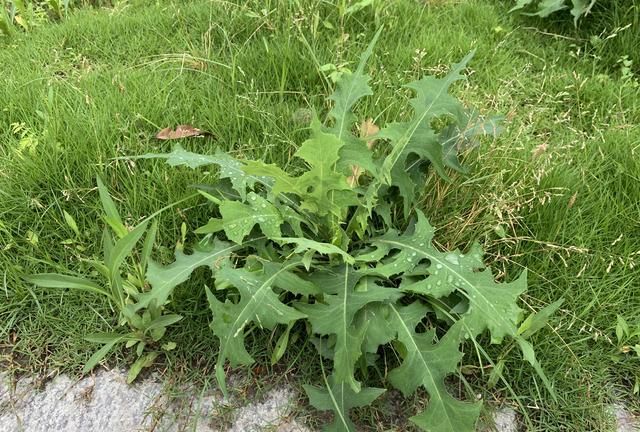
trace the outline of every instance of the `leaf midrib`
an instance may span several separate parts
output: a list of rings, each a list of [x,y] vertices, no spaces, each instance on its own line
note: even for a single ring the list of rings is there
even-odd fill
[[[422,363],[431,382],[432,383],[433,391],[437,395],[437,399],[440,403],[444,405],[444,400],[441,393],[440,389],[435,380],[433,375],[418,346],[409,328],[407,327],[405,322],[400,314],[394,304],[390,305],[390,306],[396,315],[398,320],[401,324],[401,327],[408,336],[421,362]],[[449,416],[446,416],[448,422],[452,431],[456,429],[453,429],[453,424],[449,418]],[[429,403],[433,403],[435,400],[435,396],[430,394],[431,397]],[[445,408],[445,414],[447,411]],[[428,392],[431,393],[431,390]],[[424,382],[420,384],[424,384]]]
[[[344,111],[341,113],[338,138],[342,141],[343,130],[344,132],[344,126],[349,110],[354,104],[357,99],[355,101],[349,104],[345,104]],[[352,81],[353,85],[349,89],[347,93],[347,98],[344,99],[347,101],[351,101],[351,97],[356,87],[356,78],[360,78],[358,77],[352,76],[353,80]],[[356,71],[355,75],[359,75],[364,78],[364,75],[360,71]]]
[[[158,291],[164,291],[167,286],[171,286],[175,284],[175,281],[181,279],[185,274],[189,275],[194,269],[203,265],[208,261],[220,255],[224,254],[233,250],[240,247],[240,245],[233,245],[215,253],[212,255],[207,254],[207,255],[196,261],[185,268],[173,274],[173,276],[168,279],[164,280],[162,284],[155,286]],[[153,291],[153,290],[148,292],[150,295]]]
[[[410,249],[410,250],[420,254],[431,261],[441,265],[447,268],[470,288],[470,290],[483,299],[486,305],[491,308],[495,315],[501,321],[503,325],[506,323],[508,327],[514,329],[514,327],[510,322],[503,319],[502,316],[502,312],[500,312],[495,308],[494,304],[463,275],[454,269],[449,263],[429,254],[426,252],[411,245],[397,241],[382,239],[379,242],[393,245],[397,247]]]
[[[259,219],[260,218],[278,219],[280,215],[271,213],[260,213],[256,215],[250,215],[238,218],[233,219],[228,222],[225,222],[225,226],[231,225],[234,224],[240,224],[244,221],[249,221],[249,223],[251,219],[258,219],[257,223],[260,224],[261,222]]]
[[[405,150],[416,131],[419,126],[430,112],[434,105],[440,98],[444,92],[448,90],[449,86],[454,80],[449,81],[446,78],[442,80],[445,81],[438,92],[436,97],[434,97],[431,103],[425,110],[418,120],[414,122],[414,123],[410,129],[410,133],[406,133],[402,136],[401,140],[405,140],[401,148],[401,151],[397,152],[397,155],[390,166],[389,173],[392,171],[401,155],[403,154]],[[449,73],[453,73],[457,71],[456,68]]]
[[[265,281],[262,284],[250,297],[245,305],[237,316],[236,320],[233,323],[230,330],[227,335],[223,349],[221,349],[221,353],[226,351],[226,348],[230,340],[234,338],[239,329],[246,324],[247,320],[246,319],[240,327],[236,327],[239,321],[243,318],[245,313],[251,304],[255,301],[256,297],[260,294],[266,289],[268,289],[277,276],[290,268],[295,266],[299,264],[298,262],[293,262],[285,265],[276,272]]]

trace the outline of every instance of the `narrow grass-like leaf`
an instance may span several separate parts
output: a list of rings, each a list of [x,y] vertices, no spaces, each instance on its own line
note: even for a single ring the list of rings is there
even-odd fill
[[[166,314],[168,315],[163,315],[153,320],[145,329],[145,333],[151,332],[156,329],[160,329],[165,328],[183,319],[183,317],[179,315],[175,314]]]
[[[286,328],[284,332],[280,336],[277,341],[271,356],[271,364],[274,365],[280,360],[285,353],[289,343],[289,336],[295,322],[291,322]]]
[[[74,289],[93,293],[103,295],[113,300],[110,294],[102,287],[97,283],[89,279],[72,276],[50,273],[43,273],[26,276],[25,280],[38,286],[46,288],[53,288]]]
[[[10,21],[8,14],[4,8],[0,8],[0,34],[3,34],[7,36],[11,36],[13,27],[11,22]]]
[[[103,261],[92,259],[83,259],[83,261],[87,263],[93,267],[98,273],[106,279],[110,278],[110,274],[108,269],[104,263]]]
[[[102,233],[102,246],[104,262],[106,268],[106,263],[110,261],[113,248],[114,244],[113,235],[106,226]]]
[[[521,336],[517,336],[516,341],[520,348],[524,358],[534,369],[543,382],[544,386],[555,401],[557,401],[557,396],[555,391],[550,381],[546,375],[540,364],[536,358],[534,349],[531,343],[526,340]]]
[[[125,336],[119,336],[121,337],[116,337],[111,341],[107,343],[92,355],[87,362],[83,368],[81,373],[85,374],[94,368],[115,346],[117,344],[125,340]]]
[[[134,381],[143,369],[151,366],[159,354],[158,352],[150,352],[140,357],[131,365],[127,377],[127,383],[130,384]]]
[[[96,179],[99,193],[103,209],[105,213],[104,219],[113,230],[119,238],[121,238],[127,235],[128,231],[126,227],[123,223],[116,206],[111,197],[108,190],[104,184],[100,176],[97,176]]]
[[[131,253],[136,244],[145,232],[148,223],[146,221],[138,225],[138,226],[126,235],[118,240],[113,247],[109,259],[106,263],[107,266],[112,275],[119,271],[120,267],[124,261]]]
[[[95,334],[90,334],[84,337],[84,340],[94,343],[105,344],[111,343],[114,340],[126,338],[126,336],[118,333],[93,333]]]
[[[530,314],[522,323],[518,329],[518,335],[520,335],[526,340],[538,331],[546,326],[550,317],[554,314],[564,301],[565,299],[561,298],[550,304],[538,311]]]
[[[75,234],[78,238],[80,236],[80,232],[78,228],[77,224],[74,218],[65,210],[63,210],[63,214],[65,221]]]
[[[144,241],[140,260],[140,264],[143,271],[146,271],[147,265],[151,255],[155,241],[157,233],[158,225],[157,220],[154,220],[150,228],[145,237]]]

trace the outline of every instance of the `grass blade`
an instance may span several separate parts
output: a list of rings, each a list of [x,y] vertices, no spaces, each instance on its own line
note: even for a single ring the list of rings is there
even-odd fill
[[[116,242],[110,255],[109,259],[106,264],[112,275],[116,273],[126,257],[130,254],[135,245],[145,232],[148,222],[144,222],[140,224],[133,230]]]
[[[67,224],[72,230],[76,235],[78,237],[80,237],[80,232],[78,228],[77,224],[74,218],[65,210],[63,210],[64,219]]]
[[[110,294],[94,281],[87,279],[73,276],[51,273],[41,273],[27,276],[23,279],[40,287],[47,288],[51,288],[74,289],[93,293],[103,295],[113,300]]]
[[[89,359],[83,368],[82,373],[85,374],[93,369],[113,348],[116,344],[124,340],[124,336],[121,336],[114,339],[106,344],[93,354]]]
[[[119,238],[121,238],[127,235],[128,231],[126,227],[123,223],[115,204],[110,195],[100,176],[97,176],[97,184],[101,202],[105,214],[104,218],[107,223],[114,231]]]
[[[148,261],[151,255],[154,243],[156,238],[158,225],[157,221],[154,221],[152,224],[150,229],[145,238],[142,251],[141,260],[141,267],[143,271],[146,271]]]
[[[146,333],[155,329],[165,328],[181,320],[183,317],[179,315],[174,314],[167,315],[161,316],[152,321],[149,325],[145,330],[145,334]]]

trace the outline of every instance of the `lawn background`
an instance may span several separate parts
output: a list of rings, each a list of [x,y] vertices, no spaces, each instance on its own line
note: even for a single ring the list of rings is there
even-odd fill
[[[60,22],[41,23],[0,41],[0,361],[16,373],[35,372],[44,377],[53,371],[76,373],[96,348],[81,338],[90,332],[110,330],[115,321],[107,303],[91,295],[34,288],[20,278],[27,273],[47,271],[88,273],[84,258],[99,254],[102,226],[95,176],[102,174],[129,226],[150,214],[193,193],[192,184],[214,182],[215,173],[168,168],[158,161],[134,161],[116,158],[170,149],[171,144],[152,138],[159,129],[187,122],[213,133],[213,137],[182,142],[190,150],[207,153],[221,147],[237,156],[257,158],[287,167],[292,154],[307,135],[307,125],[299,120],[300,109],[329,110],[325,98],[334,84],[320,69],[325,63],[351,69],[379,26],[385,27],[369,65],[374,95],[356,108],[360,118],[373,117],[378,125],[406,117],[410,92],[400,86],[427,74],[440,74],[474,48],[468,81],[454,88],[456,95],[485,114],[505,114],[505,131],[496,140],[486,140],[465,159],[472,173],[447,184],[433,175],[424,186],[421,205],[437,230],[437,241],[444,247],[466,247],[476,238],[487,248],[491,265],[503,279],[512,279],[525,267],[529,269],[529,290],[522,300],[528,310],[537,310],[561,297],[566,300],[547,328],[533,339],[541,364],[555,385],[559,400],[553,402],[530,366],[513,350],[507,358],[503,380],[489,389],[486,384],[490,369],[471,347],[463,363],[464,378],[486,401],[511,404],[524,414],[529,430],[605,430],[612,425],[605,408],[612,400],[626,399],[633,409],[640,408],[633,391],[640,359],[630,355],[617,363],[611,358],[618,350],[615,332],[617,314],[638,325],[640,306],[640,91],[637,84],[640,46],[639,7],[620,1],[595,12],[575,29],[569,13],[544,21],[508,14],[509,3],[487,0],[422,2],[405,0],[382,2],[347,15],[340,1],[267,1],[231,2],[195,0],[175,2],[119,2],[117,7],[77,8]],[[158,365],[173,380],[211,380],[216,342],[208,327],[204,272],[179,289],[170,307],[187,317],[169,333],[179,348]],[[285,379],[294,386],[320,379],[311,345],[301,345],[272,367],[268,358],[278,335],[255,332],[248,339],[260,364],[249,372],[236,391],[240,394],[252,386],[267,387]],[[157,256],[169,260],[184,223],[189,233],[208,219],[205,200],[191,199],[161,214]],[[407,427],[402,417],[415,412],[423,396],[397,404],[392,394],[358,416],[362,428]],[[74,216],[80,231],[79,237],[65,222],[63,210]],[[123,365],[132,358],[120,351],[109,361]],[[504,347],[491,347],[487,353],[495,362],[504,351]],[[624,73],[622,56],[634,62]],[[305,412],[311,425],[320,420]]]

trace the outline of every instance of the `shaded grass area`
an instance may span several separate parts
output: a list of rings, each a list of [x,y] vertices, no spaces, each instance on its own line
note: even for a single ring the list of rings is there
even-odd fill
[[[446,247],[467,247],[475,238],[485,244],[492,267],[509,280],[528,267],[530,289],[522,301],[533,311],[563,296],[565,303],[544,331],[533,339],[541,363],[554,383],[559,400],[551,400],[535,373],[514,349],[506,359],[504,379],[491,389],[485,386],[492,364],[470,346],[465,362],[470,393],[517,406],[530,430],[605,430],[610,423],[603,406],[615,397],[631,398],[639,361],[631,357],[614,364],[616,314],[635,322],[640,310],[637,263],[640,258],[640,115],[638,87],[589,51],[576,50],[575,41],[543,33],[506,14],[507,7],[490,1],[418,3],[411,1],[384,2],[346,16],[338,5],[320,1],[227,3],[194,0],[153,6],[134,5],[116,9],[77,10],[64,22],[36,28],[32,33],[1,41],[0,64],[6,65],[0,79],[0,293],[1,360],[19,370],[76,372],[96,347],[82,340],[87,333],[108,330],[116,323],[112,312],[103,300],[74,292],[38,291],[21,280],[21,275],[41,271],[90,272],[82,258],[99,253],[102,225],[94,175],[103,174],[124,218],[131,226],[148,215],[193,193],[189,185],[215,181],[215,173],[168,168],[156,161],[134,161],[116,158],[171,149],[169,144],[152,139],[158,129],[187,122],[213,133],[211,138],[185,140],[184,147],[206,154],[217,148],[287,166],[298,144],[307,136],[306,126],[296,120],[298,109],[328,110],[325,98],[333,84],[319,69],[324,63],[351,68],[379,25],[386,26],[369,66],[374,95],[356,109],[362,119],[371,115],[379,125],[406,117],[409,92],[399,86],[426,74],[439,74],[472,49],[476,49],[468,82],[455,88],[459,97],[484,112],[506,114],[505,133],[466,156],[472,173],[447,184],[433,176],[428,180],[420,203],[438,230],[438,241]],[[164,363],[175,376],[209,378],[215,359],[215,339],[208,329],[209,314],[203,289],[208,276],[204,271],[178,290],[170,307],[186,318],[169,333],[179,346]],[[296,385],[318,381],[321,376],[312,345],[298,342],[276,366],[269,366],[270,351],[279,335],[254,331],[248,338],[258,365],[248,373],[237,391],[285,379]],[[183,222],[189,232],[208,219],[208,206],[195,198],[161,214],[157,256],[169,261]],[[401,403],[391,394],[371,408],[358,413],[362,427],[374,430],[384,424],[407,429],[397,418],[413,414],[425,395]],[[64,223],[63,209],[77,219],[80,237]],[[508,348],[490,347],[488,354],[495,362]],[[119,352],[112,361],[125,362],[127,354]],[[620,52],[621,57],[635,40],[631,38]],[[384,371],[371,379],[384,379]]]

